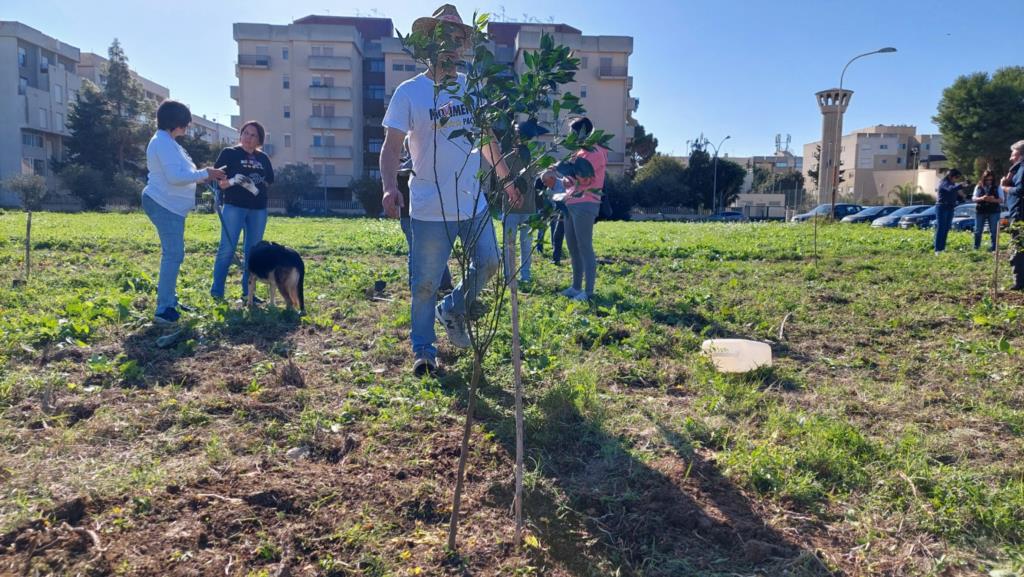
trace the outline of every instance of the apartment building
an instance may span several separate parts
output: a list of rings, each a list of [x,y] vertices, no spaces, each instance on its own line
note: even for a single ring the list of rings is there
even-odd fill
[[[353,180],[366,176],[379,179],[379,154],[385,134],[381,124],[386,106],[398,85],[426,69],[403,51],[401,40],[395,34],[390,18],[308,16],[286,25],[235,23],[233,35],[238,45],[237,85],[231,87],[231,97],[239,104],[240,114],[231,119],[235,128],[248,119],[260,120],[268,130],[266,151],[277,166],[301,162],[313,166],[329,199],[352,199],[347,188]],[[554,35],[556,41],[572,47],[582,64],[576,82],[566,87],[580,96],[596,126],[614,134],[611,146],[609,172],[621,174],[625,167],[625,150],[636,124],[632,117],[639,104],[629,93],[632,83],[628,65],[633,39],[619,36],[587,36],[567,25],[492,23],[489,29],[497,58],[519,73],[524,67],[523,52],[538,49],[542,32]]]
[[[89,80],[102,89],[106,86],[109,62],[107,58],[91,52],[83,52],[80,57],[78,65],[78,74],[81,78]],[[131,69],[131,75],[141,86],[144,97],[156,107],[163,101],[170,98],[170,89],[140,75],[135,71]]]
[[[190,136],[202,139],[218,150],[224,147],[229,147],[238,144],[239,140],[239,131],[232,127],[217,123],[215,119],[207,119],[205,115],[199,116],[193,115],[192,123],[187,130]]]
[[[945,167],[946,159],[942,152],[942,137],[937,134],[918,135],[916,127],[908,125],[877,125],[843,134],[840,149],[841,168],[843,180],[836,193],[847,199],[862,203],[878,204],[892,201],[890,193],[895,186],[909,183],[920,187],[925,192],[931,194],[938,179],[937,172]],[[804,144],[804,170],[808,190],[814,189],[814,183],[807,172],[817,169],[818,163],[814,156],[821,145],[820,141]]]
[[[69,104],[74,101],[81,86],[81,80],[76,71],[80,55],[79,49],[64,43],[22,23],[10,21],[0,21],[0,94],[4,95],[0,100],[0,180],[19,174],[37,174],[46,178],[47,188],[52,191],[57,189],[58,182],[50,167],[50,158],[63,159],[65,139],[69,136],[66,126]],[[6,191],[0,191],[0,205],[16,206],[21,203],[16,196]]]

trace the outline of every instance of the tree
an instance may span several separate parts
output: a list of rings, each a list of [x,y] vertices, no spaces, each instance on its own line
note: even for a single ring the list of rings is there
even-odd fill
[[[140,84],[132,75],[128,65],[128,60],[118,40],[115,39],[108,50],[107,79],[104,91],[105,99],[110,111],[109,123],[110,141],[114,148],[117,172],[125,172],[129,164],[141,172],[144,156],[144,144],[151,129],[150,122],[141,119],[150,117],[152,109],[145,99]]]
[[[274,191],[289,204],[308,196],[320,187],[320,178],[307,163],[297,163],[287,165],[275,173]]]
[[[633,138],[627,148],[626,152],[629,160],[629,167],[626,172],[631,176],[635,175],[636,171],[652,159],[657,153],[658,140],[653,135],[646,132],[644,127],[638,124],[635,128]]]
[[[926,194],[921,186],[912,182],[908,182],[903,184],[894,186],[887,196],[892,198],[899,204],[906,206],[916,204],[929,204],[934,201],[934,197]]]
[[[44,178],[38,175],[30,175],[26,174],[12,177],[8,179],[3,183],[5,187],[16,193],[19,197],[26,214],[25,261],[25,281],[29,281],[31,265],[31,234],[32,212],[39,209],[43,198],[46,193],[46,183]]]
[[[715,208],[728,206],[738,195],[747,171],[737,163],[720,158],[717,162],[717,178],[714,159],[698,140],[691,153],[685,179],[690,193],[683,205],[693,208]],[[717,195],[715,186],[717,180]]]
[[[808,170],[808,175],[811,179],[813,181],[815,190],[820,190],[819,182],[821,145],[817,145],[813,157],[815,161],[813,168]],[[840,159],[839,164],[840,168],[838,176],[838,182],[842,183],[846,181],[845,174],[845,170],[841,168],[845,163]]]
[[[59,173],[60,179],[73,195],[80,199],[85,210],[95,210],[103,207],[106,199],[106,185],[109,181],[100,170],[86,165],[74,163],[66,166]]]
[[[612,208],[612,216],[607,220],[630,220],[630,211],[635,201],[633,182],[628,175],[618,176],[610,176],[606,177],[603,194],[607,196]]]
[[[383,211],[382,198],[382,183],[380,179],[371,178],[367,176],[354,181],[350,186],[353,195],[362,205],[368,217],[377,217],[381,215]]]
[[[89,167],[104,174],[113,174],[115,167],[114,148],[111,143],[110,116],[105,97],[102,91],[91,82],[84,81],[76,102],[72,103],[68,115],[68,126],[71,136],[65,140],[66,158],[61,169],[68,165],[76,165]]]
[[[1024,133],[1024,107],[1020,106],[1024,98],[1024,67],[1016,66],[999,69],[991,76],[985,71],[959,77],[953,84],[944,90],[936,114],[933,118],[943,137],[943,150],[953,165],[964,171],[976,171],[970,176],[976,178],[978,167],[990,167],[998,173],[1006,169],[1009,146],[1021,138]]]
[[[687,182],[687,172],[680,162],[669,156],[656,155],[637,172],[632,184],[633,196],[638,205],[646,207],[681,206],[688,204],[690,192]]]

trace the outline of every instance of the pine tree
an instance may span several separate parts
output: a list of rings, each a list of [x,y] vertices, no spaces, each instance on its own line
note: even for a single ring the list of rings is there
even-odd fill
[[[109,129],[111,142],[114,148],[117,172],[142,172],[146,137],[150,130],[149,122],[145,119],[150,116],[151,108],[145,100],[142,88],[129,69],[127,57],[116,38],[108,50],[107,81],[104,92],[105,98],[111,113]]]
[[[68,127],[71,135],[65,142],[66,153],[65,166],[74,164],[89,167],[109,176],[114,172],[116,155],[110,133],[111,115],[103,92],[89,81],[84,81],[77,100],[71,105],[68,115]]]

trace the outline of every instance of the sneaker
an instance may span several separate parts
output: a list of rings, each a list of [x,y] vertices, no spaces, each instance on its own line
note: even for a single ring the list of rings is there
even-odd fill
[[[425,376],[435,376],[437,372],[437,363],[433,356],[425,355],[416,357],[412,368],[414,376],[421,378]]]
[[[585,303],[589,302],[590,296],[584,291],[580,291],[570,299],[572,300]]]
[[[169,325],[177,323],[180,318],[179,312],[174,307],[169,307],[158,313],[154,317],[154,323],[161,325]]]
[[[572,299],[582,292],[572,287],[569,287],[559,293],[562,296]]]
[[[466,325],[464,315],[444,311],[440,302],[435,308],[435,317],[444,327],[447,333],[449,341],[455,348],[469,348],[472,343]]]

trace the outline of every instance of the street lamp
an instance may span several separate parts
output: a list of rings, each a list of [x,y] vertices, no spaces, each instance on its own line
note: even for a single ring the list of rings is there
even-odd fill
[[[717,162],[720,146],[727,140],[732,137],[728,135],[719,142],[718,146],[714,147],[715,153],[713,163],[713,214],[718,213],[717,204],[718,200],[717,193]]]
[[[831,201],[832,221],[836,220],[837,213],[836,202],[836,192],[838,188],[839,180],[839,169],[841,157],[841,149],[838,143],[841,143],[842,135],[840,134],[843,109],[840,107],[836,115],[835,132],[833,138],[839,142],[833,142],[832,196]],[[877,50],[857,55],[849,60],[844,67],[841,74],[839,87],[840,93],[842,92],[845,73],[847,69],[854,61],[863,57],[875,54],[890,53],[898,52],[895,47],[885,47]]]

